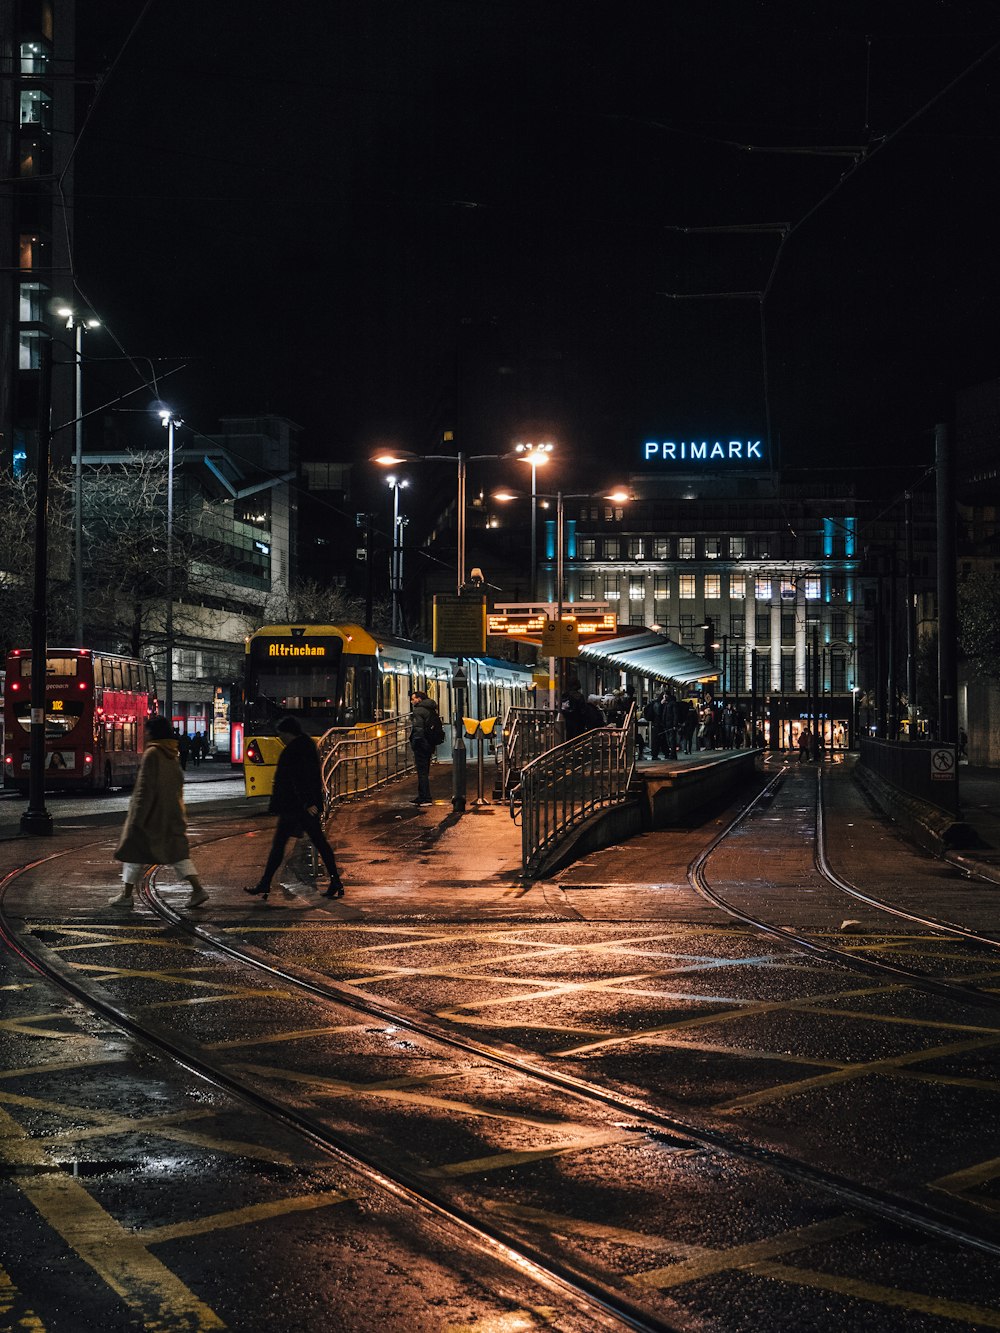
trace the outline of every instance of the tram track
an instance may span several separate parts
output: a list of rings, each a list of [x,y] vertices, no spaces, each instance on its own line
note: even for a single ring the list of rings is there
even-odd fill
[[[141,893],[166,928],[193,936],[239,966],[251,968],[283,986],[405,1030],[464,1056],[535,1082],[627,1120],[613,1128],[673,1149],[692,1150],[737,1160],[782,1175],[804,1189],[821,1192],[844,1209],[966,1249],[1000,1257],[1000,1243],[964,1218],[936,1206],[867,1186],[704,1125],[665,1113],[650,1104],[550,1068],[513,1050],[472,1041],[428,1020],[348,986],[277,963],[219,937],[210,927],[181,916],[161,900],[147,880]],[[436,1192],[418,1175],[359,1150],[314,1117],[279,1101],[159,1028],[146,1024],[79,981],[74,972],[31,937],[16,939],[3,906],[6,892],[17,877],[42,864],[35,862],[14,870],[0,884],[0,935],[19,955],[82,1003],[170,1057],[180,1068],[238,1097],[341,1160],[367,1173],[374,1184],[427,1210],[442,1224],[456,1227],[471,1241],[571,1299],[587,1303],[593,1317],[617,1320],[620,1325],[639,1329],[674,1327],[623,1299],[619,1290],[606,1287],[535,1248]]]
[[[787,764],[691,862],[688,871],[689,882],[696,892],[731,917],[773,938],[781,940],[813,956],[847,969],[900,982],[953,1001],[990,1008],[1000,1008],[1000,996],[970,984],[950,981],[913,968],[868,957],[861,958],[854,952],[823,942],[788,925],[780,925],[740,906],[713,885],[707,871],[710,861],[734,835],[744,829],[763,806],[772,801],[786,780],[789,772]],[[822,788],[819,776],[816,784],[813,847],[815,869],[822,881],[837,891],[891,917],[923,926],[940,934],[964,941],[993,952],[1000,952],[1000,941],[957,924],[917,914],[869,894],[849,883],[833,871],[826,856],[822,814]]]

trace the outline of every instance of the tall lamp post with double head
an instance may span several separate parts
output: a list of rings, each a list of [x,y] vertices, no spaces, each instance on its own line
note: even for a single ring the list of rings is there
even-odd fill
[[[100,321],[95,318],[80,317],[71,307],[62,307],[56,312],[66,320],[65,328],[75,333],[75,399],[74,420],[75,436],[74,459],[74,543],[75,625],[77,646],[83,646],[84,635],[83,624],[82,491],[83,419],[82,390],[82,340],[84,332],[100,327]]]
[[[537,596],[537,502],[538,498],[537,485],[537,469],[548,462],[555,446],[550,442],[538,443],[522,442],[515,445],[515,456],[531,466],[531,504],[530,565],[529,598],[533,602]]]
[[[400,514],[400,492],[408,486],[408,480],[391,475],[385,480],[393,493],[392,551],[390,570],[390,579],[392,614],[392,634],[397,635],[402,632],[402,581],[403,559],[402,529],[405,521]]]
[[[372,461],[381,466],[394,467],[409,463],[444,462],[455,465],[457,476],[457,564],[456,591],[460,596],[466,584],[466,474],[468,461],[496,460],[509,455],[488,454],[467,456],[461,451],[453,455],[419,454],[403,449],[395,450],[387,449],[373,456]],[[467,750],[465,742],[463,721],[465,693],[465,677],[463,657],[459,655],[453,682],[455,701],[455,715],[452,750],[453,808],[456,813],[464,812],[466,801],[466,768]]]
[[[165,633],[167,660],[165,682],[165,709],[167,718],[172,726],[173,722],[174,631],[173,624],[173,546],[175,430],[184,423],[168,409],[161,409],[159,413],[162,425],[168,432],[167,512],[166,537],[166,598]]]

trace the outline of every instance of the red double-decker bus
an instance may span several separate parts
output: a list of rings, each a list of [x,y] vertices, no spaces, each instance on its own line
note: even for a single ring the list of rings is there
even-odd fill
[[[84,649],[47,648],[45,684],[45,789],[106,789],[134,784],[141,756],[145,718],[155,710],[155,680],[152,666],[148,661]],[[13,649],[7,655],[4,701],[4,785],[27,791],[30,743],[32,653],[28,650]]]

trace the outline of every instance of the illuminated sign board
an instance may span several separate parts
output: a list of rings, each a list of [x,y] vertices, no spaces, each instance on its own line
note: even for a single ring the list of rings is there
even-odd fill
[[[641,448],[644,462],[657,462],[666,463],[689,462],[764,463],[763,441],[759,439],[731,439],[723,441],[715,440],[684,440],[646,441]]]
[[[325,657],[328,653],[325,645],[310,644],[306,642],[270,642],[267,647],[267,657]]]
[[[529,642],[541,643],[546,632],[549,618],[544,611],[535,612],[492,614],[488,615],[487,630],[489,635],[523,639]],[[568,624],[575,624],[579,640],[613,637],[618,633],[617,616],[613,610],[601,613],[579,614],[564,613],[561,620]]]

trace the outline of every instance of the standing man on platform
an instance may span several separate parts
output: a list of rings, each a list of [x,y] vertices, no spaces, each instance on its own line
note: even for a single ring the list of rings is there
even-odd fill
[[[418,782],[418,791],[411,803],[420,806],[432,804],[432,797],[429,781],[429,774],[431,759],[436,748],[444,738],[444,731],[435,701],[422,691],[412,691],[411,696],[411,727],[409,741],[413,753]]]

